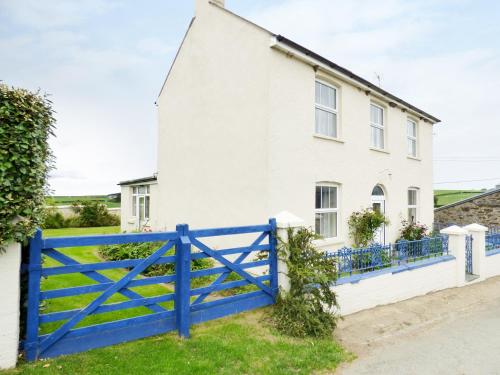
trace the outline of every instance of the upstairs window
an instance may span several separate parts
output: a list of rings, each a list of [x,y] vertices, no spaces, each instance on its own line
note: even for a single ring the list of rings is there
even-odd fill
[[[407,139],[408,155],[414,157],[418,156],[417,155],[417,126],[416,122],[408,118],[407,123]]]
[[[384,109],[381,107],[372,103],[370,106],[370,116],[371,138],[371,146],[378,149],[384,149]]]
[[[417,222],[417,218],[418,196],[418,189],[414,188],[410,188],[409,190],[408,188],[408,221],[412,223],[416,223]]]
[[[315,207],[315,232],[325,238],[335,238],[338,234],[338,187],[336,186],[324,184],[319,184],[316,186]]]
[[[337,89],[327,84],[317,81],[315,83],[315,133],[320,135],[329,136],[327,137],[337,138],[337,116]]]

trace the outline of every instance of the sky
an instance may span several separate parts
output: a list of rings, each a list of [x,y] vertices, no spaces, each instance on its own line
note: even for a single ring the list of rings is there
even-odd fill
[[[157,110],[155,102],[167,72],[194,12],[194,0],[74,0],[0,0],[0,80],[7,84],[48,93],[54,104],[57,122],[56,137],[50,141],[56,158],[56,168],[50,176],[51,190],[58,195],[108,194],[119,191],[118,181],[152,175],[156,169],[157,127]],[[226,0],[226,8],[307,47],[375,83],[385,89],[442,120],[434,129],[434,187],[441,189],[490,188],[500,183],[500,15],[500,2],[482,0],[375,0]]]

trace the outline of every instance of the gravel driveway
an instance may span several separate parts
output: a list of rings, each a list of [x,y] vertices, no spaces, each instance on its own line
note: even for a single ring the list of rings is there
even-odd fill
[[[339,325],[337,336],[344,346],[359,357],[352,362],[338,369],[337,374],[471,374],[500,374],[500,277],[495,277],[483,282],[460,288],[450,289],[390,305],[375,308],[348,316]]]

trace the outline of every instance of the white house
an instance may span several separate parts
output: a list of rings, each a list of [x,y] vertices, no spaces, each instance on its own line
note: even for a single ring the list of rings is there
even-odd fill
[[[158,97],[159,124],[157,176],[122,183],[122,229],[129,231],[145,225],[153,230],[172,230],[177,223],[188,223],[192,227],[230,226],[264,222],[275,213],[286,210],[296,214],[325,238],[319,244],[332,249],[349,243],[347,220],[353,211],[371,207],[382,210],[391,222],[379,235],[379,241],[393,241],[397,236],[401,220],[409,218],[430,225],[433,221],[432,156],[432,127],[438,119],[327,59],[282,36],[271,32],[225,9],[223,1],[197,0],[195,14]]]

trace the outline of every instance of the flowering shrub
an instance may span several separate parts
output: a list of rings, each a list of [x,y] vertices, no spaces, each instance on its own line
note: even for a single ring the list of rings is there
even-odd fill
[[[404,219],[401,224],[402,224],[402,228],[400,230],[400,236],[399,240],[403,240],[412,241],[419,240],[426,236],[428,229],[426,225],[414,222],[410,222]]]

